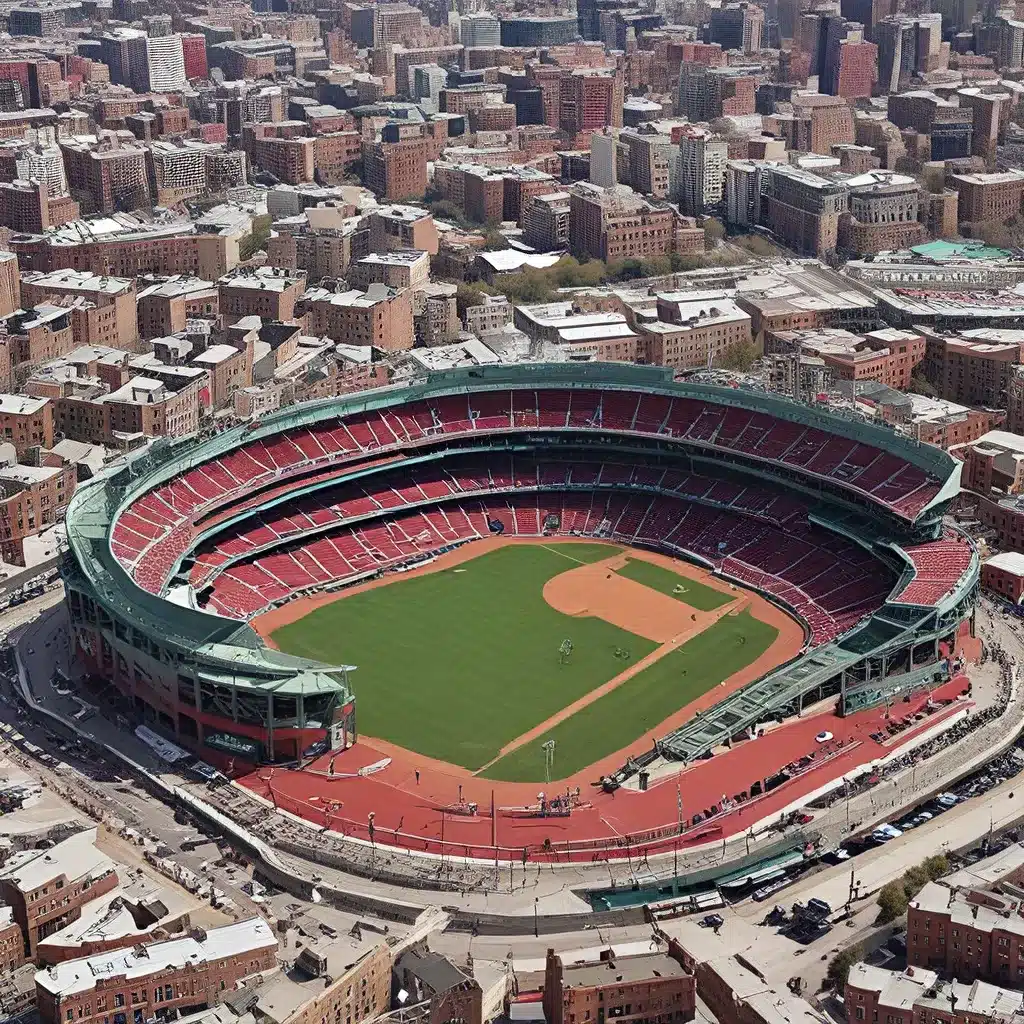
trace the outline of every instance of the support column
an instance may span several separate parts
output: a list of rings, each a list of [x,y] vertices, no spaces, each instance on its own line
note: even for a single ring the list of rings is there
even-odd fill
[[[273,698],[272,694],[267,694],[267,735],[268,741],[267,745],[268,751],[268,759],[273,763],[274,757],[274,726],[273,703]]]

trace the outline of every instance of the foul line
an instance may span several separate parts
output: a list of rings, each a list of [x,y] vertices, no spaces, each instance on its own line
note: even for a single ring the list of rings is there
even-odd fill
[[[596,564],[614,557],[622,552],[621,546],[617,552],[610,552],[608,556],[604,559],[600,559],[595,562],[588,562],[574,557],[554,547],[544,544],[539,544],[540,547],[575,563],[581,565],[587,565]],[[618,545],[614,545],[609,542],[609,547]]]

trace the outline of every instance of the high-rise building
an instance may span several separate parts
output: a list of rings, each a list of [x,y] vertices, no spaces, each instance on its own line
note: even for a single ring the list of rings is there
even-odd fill
[[[679,143],[679,197],[681,210],[688,215],[700,215],[710,208],[718,205],[723,200],[728,154],[728,142],[702,128],[686,125],[681,133]]]
[[[380,141],[363,143],[363,167],[365,184],[379,197],[391,200],[399,200],[423,196],[427,187],[427,142],[420,124],[393,124],[384,125]]]
[[[153,38],[142,35],[130,39],[128,46],[131,83],[136,92],[152,92],[179,91],[185,88],[187,82],[181,35],[170,35]]]
[[[837,183],[798,167],[786,165],[772,165],[767,168],[767,190],[761,200],[762,222],[786,245],[803,254],[818,256],[834,251],[838,243],[839,218],[847,211],[848,189],[845,184]]]
[[[877,45],[864,40],[861,26],[848,27],[846,37],[840,40],[826,61],[826,74],[819,78],[819,91],[849,99],[870,98],[877,75]]]
[[[864,26],[866,39],[875,42],[879,42],[877,35],[878,26],[886,19],[893,15],[897,8],[897,0],[841,0],[841,16],[848,21],[858,23]]]
[[[615,134],[594,132],[590,137],[590,182],[605,188],[612,188],[617,182],[616,164],[617,160],[617,138]]]
[[[459,38],[464,47],[497,47],[501,45],[501,25],[498,19],[489,13],[480,13],[461,17],[459,24]]]
[[[720,44],[723,50],[738,50],[748,54],[761,50],[765,19],[764,9],[752,3],[740,2],[728,3],[717,9],[712,9],[710,19],[710,41]]]
[[[723,116],[743,116],[753,114],[756,109],[756,78],[750,70],[741,66],[711,67],[699,64],[683,63],[680,70],[678,101],[678,112],[693,122],[710,121]]]
[[[185,34],[181,35],[182,50],[185,74],[189,81],[208,78],[208,67],[205,36],[201,34]]]
[[[560,89],[560,128],[573,138],[579,134],[599,131],[607,127],[622,127],[623,85],[621,75],[617,70],[593,69],[578,69],[563,78]]]
[[[118,27],[111,31],[104,33],[100,38],[100,60],[108,67],[111,84],[132,85],[131,69],[131,54],[130,47],[133,40],[145,39],[144,33],[136,29]]]
[[[72,196],[81,203],[85,212],[102,212],[127,211],[152,207],[147,168],[147,151],[128,134],[128,140],[115,133],[107,132],[98,139],[90,136],[62,139],[60,144],[65,160],[69,186]]]
[[[412,98],[416,101],[427,104],[428,108],[436,112],[439,108],[440,94],[445,87],[447,80],[447,71],[435,64],[413,66]]]

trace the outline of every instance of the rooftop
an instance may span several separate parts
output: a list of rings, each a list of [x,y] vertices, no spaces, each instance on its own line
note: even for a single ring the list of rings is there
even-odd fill
[[[986,173],[954,174],[950,177],[957,181],[980,185],[994,185],[1015,183],[1024,184],[1024,170],[1018,169],[1012,169],[1005,171]]]
[[[114,862],[95,847],[97,828],[91,828],[76,834],[47,850],[31,849],[14,853],[0,870],[0,880],[10,881],[25,893],[30,893],[52,880],[65,876],[70,880],[102,876],[115,868]],[[34,467],[15,467],[21,469],[29,469]]]
[[[93,990],[98,980],[123,976],[129,981],[147,977],[169,969],[193,966],[269,948],[277,949],[277,942],[268,924],[260,917],[217,928],[213,928],[190,937],[154,943],[136,949],[115,951],[63,962],[36,973],[36,986],[55,995],[64,996]]]
[[[95,274],[91,272],[71,269],[61,269],[50,272],[30,271],[21,274],[22,283],[44,288],[112,295],[119,295],[131,291],[134,283],[127,279]]]
[[[1024,553],[1016,552],[1002,552],[986,560],[983,564],[1018,576],[1024,576]]]
[[[43,398],[33,398],[20,395],[0,394],[0,414],[15,415],[31,415],[37,413],[47,405],[49,399]]]
[[[687,970],[676,960],[664,953],[653,953],[630,956],[614,957],[601,961],[582,964],[571,963],[563,966],[563,987],[595,987],[614,986],[648,980],[653,977],[681,977],[688,974]]]
[[[305,282],[306,275],[304,271],[296,271],[294,274],[281,268],[271,267],[261,267],[254,269],[240,268],[221,277],[218,282],[221,287],[244,288],[258,290],[283,291],[290,287]]]

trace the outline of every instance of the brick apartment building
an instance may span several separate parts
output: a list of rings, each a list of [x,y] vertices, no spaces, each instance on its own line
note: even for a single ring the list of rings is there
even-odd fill
[[[255,269],[242,269],[222,277],[217,283],[219,295],[219,312],[228,325],[243,317],[255,315],[267,320],[291,320],[295,313],[296,302],[306,289],[306,274],[301,271],[292,273],[282,268],[270,267],[260,267]]]
[[[358,131],[340,131],[316,136],[314,140],[314,169],[316,180],[328,184],[343,184],[352,166],[361,159],[362,147],[362,137]]]
[[[49,196],[45,183],[34,180],[0,182],[0,224],[20,233],[39,233],[77,219],[80,213],[79,204],[70,196]]]
[[[17,456],[21,458],[33,447],[53,448],[54,440],[53,409],[47,398],[38,398],[16,395],[0,394],[0,440],[14,445]]]
[[[976,981],[941,980],[935,971],[912,966],[901,972],[890,971],[859,962],[852,968],[844,992],[846,1019],[851,1022],[885,1021],[889,1024],[1010,1024],[1024,1011],[1024,996],[1017,992]]]
[[[763,126],[766,133],[782,138],[788,150],[796,150],[831,156],[833,145],[850,144],[856,142],[853,113],[849,103],[841,97],[813,94],[802,94],[794,93],[792,97],[792,111],[787,113],[774,113],[763,118]]]
[[[1007,407],[1017,364],[1021,363],[1021,347],[1018,342],[1000,337],[1000,333],[981,330],[964,332],[960,335],[948,335],[929,329],[922,329],[926,344],[923,372],[940,397],[965,404],[991,408]]]
[[[379,198],[391,201],[422,197],[427,189],[427,144],[421,124],[408,125],[386,125],[380,141],[362,143],[363,170],[365,183]]]
[[[73,137],[59,141],[66,164],[69,188],[73,197],[80,203],[84,211],[104,213],[149,208],[152,204],[147,166],[147,151],[128,133],[120,134],[107,132],[97,141],[92,137]]]
[[[277,942],[268,924],[259,917],[204,931],[198,928],[190,937],[148,944],[144,947],[64,962],[36,973],[37,1003],[42,1024],[65,1024],[70,1020],[91,1024],[102,1024],[106,1016],[141,1014],[144,1020],[180,1010],[194,1010],[215,1005],[234,992],[240,980],[268,974],[277,970]]]
[[[613,262],[628,259],[646,259],[674,252],[690,252],[704,250],[703,229],[697,228],[692,218],[682,218],[671,206],[653,204],[623,185],[608,189],[581,181],[570,189],[569,240],[574,252]]]
[[[19,263],[16,253],[0,251],[0,317],[5,317],[21,308]]]
[[[951,889],[933,882],[927,884],[909,906],[907,928],[907,962],[909,966],[927,968],[962,981],[978,980],[1019,988],[1024,981],[1024,923],[1020,900],[989,891]]]
[[[983,588],[1014,604],[1020,604],[1024,598],[1024,554],[1018,551],[1006,551],[993,556],[984,562],[981,567],[981,584]]]
[[[639,333],[638,355],[647,364],[669,366],[677,370],[698,368],[712,365],[733,346],[751,342],[751,316],[729,299],[682,301],[658,297],[659,320],[637,325]]]
[[[168,336],[185,330],[188,319],[217,317],[219,309],[219,294],[217,286],[211,282],[196,278],[178,275],[164,279],[152,275],[140,279],[137,306],[138,333],[141,338],[148,339]]]
[[[24,947],[24,939],[18,923],[14,918],[13,908],[6,906],[0,906],[0,971],[6,971],[12,973],[20,966],[26,962]]]
[[[19,311],[0,320],[0,340],[5,340],[11,367],[30,362],[39,362],[66,354],[74,348],[74,341],[71,312],[59,306],[45,304],[26,311]]]
[[[559,94],[559,127],[572,138],[610,127],[621,127],[623,114],[623,85],[620,72],[601,69],[578,69],[562,78]]]
[[[949,185],[959,194],[958,215],[961,221],[976,222],[995,220],[1003,221],[1020,213],[1024,196],[1024,169],[988,173],[954,174],[949,176]]]
[[[768,168],[768,190],[761,200],[762,222],[772,230],[782,242],[799,252],[810,255],[823,255],[834,250],[838,243],[840,218],[847,211],[848,187],[795,166],[779,165]]]
[[[387,351],[401,350],[413,347],[414,339],[412,296],[411,291],[397,291],[382,284],[371,284],[365,292],[355,289],[340,294],[318,288],[310,289],[296,305],[296,316],[307,315],[307,332],[314,336],[327,336],[340,343],[359,346],[372,346]]]
[[[599,1021],[622,1016],[641,1024],[681,1024],[694,1019],[696,1006],[696,985],[694,975],[673,955],[671,948],[668,953],[616,957],[611,949],[602,951],[599,961],[581,964],[563,964],[561,958],[550,948],[547,953],[543,994],[544,1015],[548,1024],[571,1024],[578,1021]]]
[[[24,544],[26,538],[35,536],[61,521],[76,484],[76,470],[72,465],[40,466],[18,465],[0,468],[0,556],[4,561],[18,565],[25,565]]]
[[[316,164],[316,140],[310,137],[265,137],[253,139],[250,145],[250,155],[253,163],[283,182],[291,184],[309,182],[314,179]]]
[[[11,907],[22,934],[27,959],[34,959],[39,941],[79,918],[84,905],[112,890],[119,883],[114,862],[95,847],[96,829],[92,828],[76,834],[47,850],[30,849],[12,854],[0,870],[0,898]],[[0,538],[6,530],[2,506],[0,506]]]
[[[98,275],[85,271],[67,269],[46,273],[29,271],[21,276],[22,302],[31,307],[47,302],[74,302],[78,305],[72,307],[72,326],[75,345],[109,345],[113,347],[132,348],[137,338],[137,301],[135,281],[128,279]]]
[[[417,249],[436,256],[438,249],[438,232],[431,214],[419,207],[392,204],[378,207],[371,211],[365,222],[369,230],[368,251],[379,252],[392,249]]]
[[[815,330],[769,331],[765,334],[764,346],[766,354],[791,354],[797,351],[820,358],[831,370],[834,378],[844,380],[872,380],[900,390],[909,387],[914,368],[925,358],[925,339],[919,334],[894,328],[884,328],[861,336],[839,328],[820,328]]]

